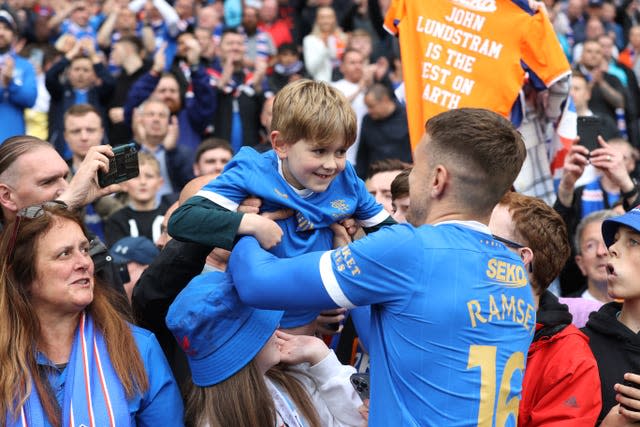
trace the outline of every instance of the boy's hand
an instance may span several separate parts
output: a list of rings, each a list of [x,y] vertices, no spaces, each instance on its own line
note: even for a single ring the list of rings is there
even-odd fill
[[[261,246],[263,248],[267,250],[280,243],[283,234],[282,230],[275,221],[264,216],[255,214],[245,214],[243,216],[238,229],[238,234],[248,235],[252,235],[257,239]]]
[[[332,231],[334,236],[333,239],[333,249],[348,245],[352,241],[351,235],[348,233],[348,229],[340,223],[334,223],[329,226]]]
[[[307,335],[294,335],[288,334],[280,330],[276,330],[276,336],[278,340],[278,345],[280,352],[281,362],[288,364],[297,364],[306,362],[315,365],[322,361],[330,352],[325,343],[319,338]]]

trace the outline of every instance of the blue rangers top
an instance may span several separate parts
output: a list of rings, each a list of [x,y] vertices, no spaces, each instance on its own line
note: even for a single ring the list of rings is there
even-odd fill
[[[263,250],[253,237],[245,237],[238,243],[230,258],[229,269],[242,300],[256,307],[272,309],[347,307],[371,304],[371,326],[369,347],[371,358],[371,402],[369,426],[515,426],[527,353],[535,328],[535,308],[525,269],[517,255],[492,238],[487,226],[476,222],[443,222],[436,225],[424,225],[416,228],[408,224],[394,225],[344,247],[332,251],[311,253],[290,259],[279,259]],[[303,288],[295,285],[302,277],[307,285]]]

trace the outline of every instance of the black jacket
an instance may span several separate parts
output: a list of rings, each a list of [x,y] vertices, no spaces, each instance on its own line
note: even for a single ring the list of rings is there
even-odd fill
[[[628,372],[635,373],[640,373],[640,336],[632,331],[617,319],[617,314],[622,308],[622,303],[612,302],[602,306],[600,310],[591,314],[586,325],[582,330],[590,338],[590,346],[597,362],[602,386],[602,409],[599,420],[603,419],[612,407],[616,405],[614,384],[624,382],[624,374]]]

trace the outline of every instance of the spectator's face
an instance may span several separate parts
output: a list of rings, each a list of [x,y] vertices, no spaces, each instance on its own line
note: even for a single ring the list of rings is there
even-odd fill
[[[218,13],[214,7],[208,6],[201,9],[198,14],[198,25],[203,28],[207,29],[211,32],[220,22],[220,17]]]
[[[364,36],[356,36],[351,38],[349,43],[350,47],[362,53],[363,58],[369,59],[372,51],[372,43],[371,38]]]
[[[72,153],[82,159],[85,157],[90,147],[101,144],[103,136],[103,129],[100,117],[93,111],[81,116],[75,116],[71,115],[66,118],[64,125],[64,133],[65,139]]]
[[[629,42],[633,47],[637,49],[640,48],[640,26],[635,26],[630,29],[629,36]]]
[[[603,60],[602,49],[599,43],[592,41],[588,41],[584,43],[582,55],[580,61],[583,65],[589,69],[594,69],[601,66]]]
[[[611,59],[613,53],[613,49],[614,45],[613,41],[610,37],[606,36],[603,36],[598,38],[598,42],[600,45],[602,50],[603,58],[608,61]]]
[[[264,22],[270,23],[276,20],[278,13],[278,5],[276,0],[264,0],[262,6],[260,10],[260,19]]]
[[[234,64],[238,64],[242,63],[244,57],[245,51],[244,37],[240,34],[229,33],[225,33],[220,43],[220,47],[221,59],[225,62],[229,57],[233,62]]]
[[[243,12],[242,25],[246,31],[252,33],[257,29],[258,21],[258,13],[257,9],[250,7],[245,7]]]
[[[176,11],[181,19],[185,19],[189,18],[193,16],[193,4],[192,0],[177,0],[174,5]]]
[[[68,76],[69,82],[74,89],[87,89],[95,83],[95,77],[96,79],[91,60],[87,58],[78,58],[73,61],[69,67],[68,72]]]
[[[609,260],[609,254],[604,242],[601,231],[602,221],[596,221],[588,224],[582,231],[582,243],[579,249],[580,255],[576,255],[575,260],[583,275],[586,276],[588,281],[594,283],[605,283],[607,279],[607,272],[606,267]]]
[[[80,1],[76,3],[75,9],[73,11],[70,18],[73,22],[82,27],[88,25],[90,14],[89,10],[85,2]]]
[[[134,12],[127,8],[123,8],[118,15],[117,24],[116,28],[118,31],[131,32],[135,30],[137,21],[136,22],[136,17]]]
[[[94,265],[89,253],[89,242],[78,224],[68,219],[59,218],[47,232],[42,234],[36,244],[35,262],[36,277],[29,287],[30,301],[36,312],[46,312],[50,314],[67,313],[78,313],[93,301],[94,276]]]
[[[344,57],[340,68],[342,72],[345,79],[346,80],[353,83],[359,82],[362,78],[364,70],[364,58],[362,54],[358,52],[353,51],[349,51]]]
[[[585,79],[581,77],[577,77],[573,76],[571,80],[570,94],[574,101],[576,108],[580,109],[587,108],[588,102],[590,98],[590,90],[587,83]]]
[[[278,62],[284,66],[288,66],[294,64],[297,60],[298,62],[298,56],[296,53],[289,51],[283,51],[282,53],[278,54]]]
[[[153,93],[154,97],[158,98],[170,109],[171,113],[177,113],[181,108],[181,104],[179,88],[177,81],[172,76],[165,76],[160,79]]]
[[[384,208],[390,215],[393,214],[393,210],[391,192],[391,183],[402,170],[398,170],[396,171],[390,171],[377,173],[367,180],[365,184],[368,191]]]
[[[317,9],[316,16],[316,22],[319,30],[323,33],[330,33],[334,31],[336,26],[336,19],[335,12],[329,7],[322,7]]]
[[[395,221],[399,223],[407,223],[407,218],[406,218],[409,207],[410,201],[409,195],[404,197],[400,197],[392,201],[393,214],[392,216]]]
[[[365,96],[364,100],[369,116],[374,120],[380,120],[384,119],[390,115],[389,112],[390,108],[389,107],[390,101],[387,97],[383,96],[381,100],[376,100],[373,94],[370,93]]]
[[[223,148],[216,148],[203,152],[194,168],[194,172],[196,176],[211,174],[220,174],[225,166],[230,160],[232,156],[231,152]]]
[[[595,39],[604,33],[604,27],[600,19],[596,18],[592,18],[587,21],[585,32],[588,39]]]
[[[144,127],[145,135],[149,138],[155,139],[164,138],[167,134],[170,114],[165,105],[159,102],[150,102],[145,104],[142,113],[142,126]]]
[[[212,50],[213,39],[211,34],[208,29],[202,28],[196,28],[194,34],[201,48],[202,55],[207,57],[211,54]]]
[[[409,182],[410,204],[407,214],[407,221],[415,226],[419,226],[425,224],[430,211],[431,187],[434,177],[434,172],[429,160],[429,147],[430,137],[425,134],[416,148],[414,152],[414,164],[409,175]]]
[[[0,52],[4,52],[10,48],[13,42],[14,34],[10,27],[4,24],[5,23],[0,23]]]
[[[640,234],[637,230],[621,225],[614,236],[614,242],[609,249],[611,255],[609,260],[608,277],[608,284],[607,288],[609,296],[613,298],[624,299],[626,302],[640,299],[640,288],[637,281],[640,276]]]
[[[124,185],[127,192],[132,200],[138,203],[144,204],[154,201],[157,193],[163,184],[163,180],[159,172],[153,164],[144,163],[139,166],[139,174],[138,176],[127,181]]]
[[[53,148],[45,147],[38,147],[20,156],[10,167],[13,175],[15,171],[15,179],[10,179],[1,183],[9,189],[11,199],[9,203],[3,203],[4,208],[14,212],[25,207],[57,199],[68,187],[66,178],[70,170],[65,162]]]

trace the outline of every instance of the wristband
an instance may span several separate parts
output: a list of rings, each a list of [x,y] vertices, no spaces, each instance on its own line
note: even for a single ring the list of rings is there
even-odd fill
[[[621,192],[620,195],[623,199],[627,199],[634,195],[638,193],[638,184],[635,178],[632,178],[632,181],[634,186],[630,191],[626,192]]]

